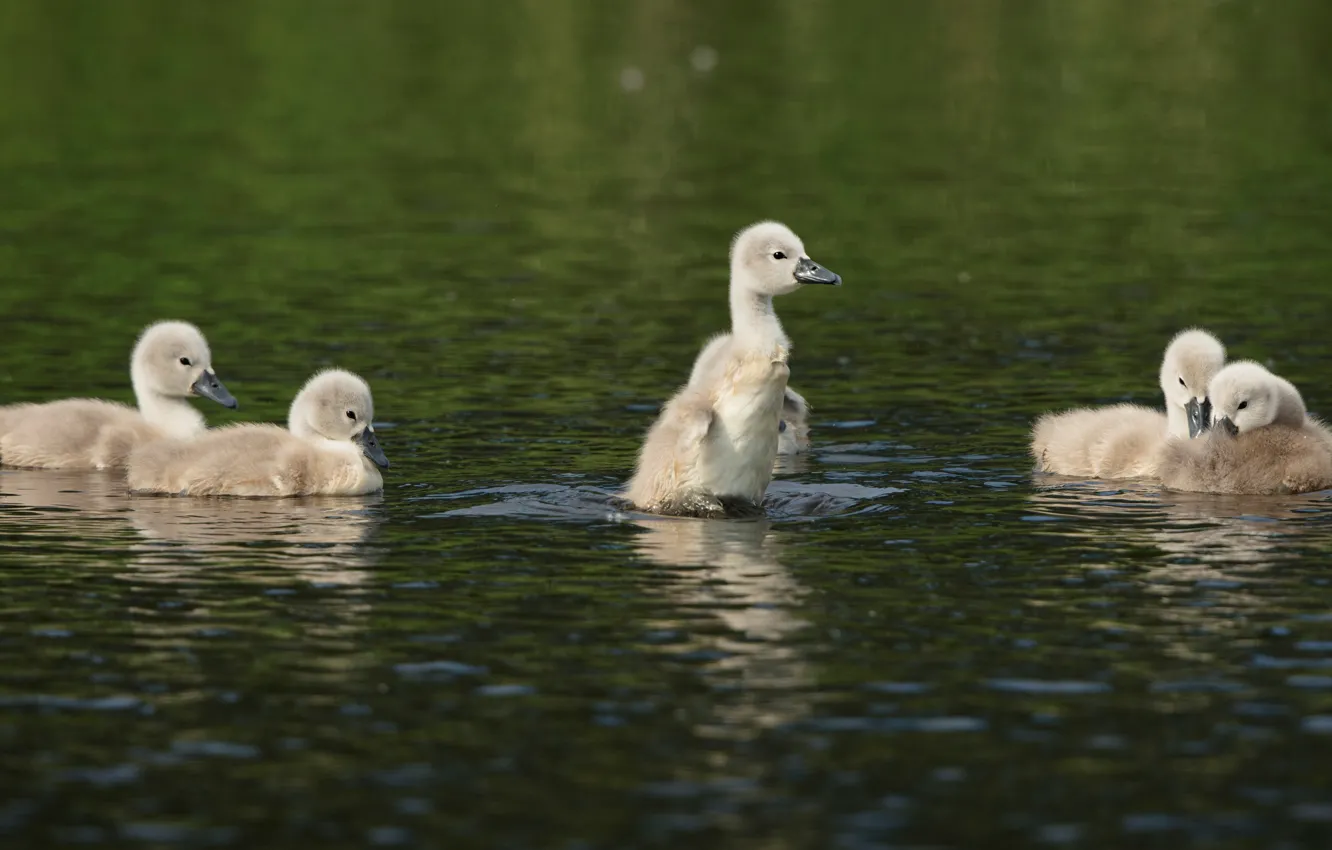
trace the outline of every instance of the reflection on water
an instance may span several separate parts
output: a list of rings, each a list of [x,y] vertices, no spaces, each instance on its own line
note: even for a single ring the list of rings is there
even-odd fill
[[[810,471],[812,464],[811,454],[807,451],[799,454],[778,455],[773,466],[774,475],[791,475],[802,474]]]
[[[135,565],[164,577],[239,558],[258,559],[312,581],[343,584],[362,584],[378,552],[365,544],[381,520],[374,508],[379,498],[357,499],[322,497],[299,499],[203,499],[133,496],[128,498],[124,515],[145,541],[135,546]]]
[[[135,495],[126,498],[123,515],[141,538],[128,547],[129,559],[118,576],[140,590],[151,586],[166,594],[191,595],[208,585],[234,586],[234,593],[255,596],[277,592],[297,595],[301,587],[315,590],[308,598],[293,600],[291,607],[302,614],[288,627],[325,654],[306,661],[304,674],[319,677],[325,686],[347,680],[349,664],[331,653],[352,651],[374,609],[364,591],[382,551],[368,543],[381,520],[373,506],[379,499],[322,497],[297,499],[186,498]],[[136,618],[134,637],[148,649],[171,644],[197,632],[196,619],[204,616],[224,624],[236,615],[197,602],[184,624],[172,618]]]
[[[1328,533],[1332,504],[1326,494],[1295,496],[1223,496],[1162,491],[1146,484],[1104,488],[1104,484],[1039,484],[1029,499],[1036,516],[1056,520],[1038,527],[1050,534],[1108,548],[1106,562],[1086,561],[1083,570],[1105,569],[1112,561],[1121,570],[1125,550],[1159,551],[1159,557],[1142,556],[1141,566],[1127,576],[1158,604],[1151,608],[1167,629],[1154,630],[1169,657],[1214,664],[1215,652],[1198,649],[1196,635],[1242,637],[1252,619],[1281,612],[1290,580],[1283,570],[1297,566],[1311,554],[1306,536]]]
[[[812,682],[812,672],[797,643],[789,640],[809,623],[795,614],[806,591],[781,563],[781,538],[766,519],[751,521],[716,521],[676,518],[638,518],[632,524],[642,531],[634,537],[634,550],[639,557],[668,571],[665,580],[652,582],[648,587],[666,597],[679,614],[653,623],[661,635],[670,637],[670,651],[695,653],[715,659],[704,668],[715,687],[743,689],[741,700],[727,703],[708,724],[713,735],[750,737],[760,728],[787,723],[805,716],[809,707],[804,691]]]
[[[0,505],[5,506],[7,516],[37,516],[71,510],[94,515],[114,510],[114,502],[125,494],[124,475],[112,472],[23,469],[0,467]]]
[[[792,615],[789,609],[798,605],[803,591],[779,562],[781,549],[778,537],[768,520],[712,522],[663,518],[634,520],[634,525],[644,530],[635,539],[635,550],[640,557],[664,567],[696,567],[676,601],[685,606],[696,605],[713,610],[732,632],[765,640],[778,639],[807,624]]]
[[[150,571],[160,579],[188,575],[197,569],[251,562],[284,567],[287,574],[321,582],[358,584],[379,553],[366,545],[381,519],[377,509],[381,497],[353,498],[319,497],[299,499],[203,499],[133,496],[127,492],[121,474],[48,470],[0,469],[0,530],[23,537],[29,558],[57,557],[61,554],[32,543],[37,540],[58,541],[61,548],[85,548],[94,552],[111,546],[128,548],[134,568]]]
[[[809,623],[794,614],[806,592],[781,562],[780,534],[767,518],[754,521],[708,521],[615,512],[613,490],[590,485],[533,484],[486,488],[424,497],[425,504],[461,503],[465,506],[422,515],[434,519],[498,518],[586,523],[614,519],[634,527],[633,549],[640,558],[667,571],[644,587],[662,598],[673,614],[649,624],[671,654],[685,653],[708,659],[702,670],[721,687],[745,689],[743,701],[718,710],[725,718],[716,728],[717,735],[730,724],[729,734],[742,735],[802,716],[808,708],[801,693],[811,680],[809,665],[789,639]],[[781,482],[766,504],[768,514],[806,522],[821,516],[851,515],[880,508],[875,500],[901,491],[895,488],[821,482],[812,484]]]
[[[0,533],[17,535],[26,541],[29,558],[60,557],[59,550],[52,551],[34,541],[58,542],[61,546],[96,552],[116,543],[122,544],[131,534],[122,515],[125,493],[123,476],[115,473],[0,468]]]
[[[1055,520],[1040,527],[1048,533],[1085,540],[1107,540],[1156,546],[1170,557],[1167,568],[1186,576],[1196,567],[1219,569],[1229,565],[1269,568],[1302,555],[1297,539],[1312,530],[1326,529],[1332,514],[1332,503],[1327,494],[1275,497],[1196,494],[1162,491],[1148,484],[1137,485],[1077,483],[1049,484],[1049,477],[1041,476],[1029,499],[1035,516]]]

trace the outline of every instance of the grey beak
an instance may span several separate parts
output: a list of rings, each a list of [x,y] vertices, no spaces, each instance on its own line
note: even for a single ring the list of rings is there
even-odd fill
[[[1231,437],[1236,437],[1239,432],[1238,428],[1232,420],[1226,416],[1214,422],[1214,429]]]
[[[795,279],[805,284],[827,284],[840,286],[842,282],[840,276],[821,266],[807,257],[803,257],[798,261],[794,273]]]
[[[1192,399],[1185,405],[1190,439],[1195,438],[1204,432],[1208,430],[1211,419],[1212,406],[1209,398],[1204,398],[1201,403],[1196,399]]]
[[[368,426],[354,439],[360,447],[363,453],[367,457],[379,467],[387,469],[390,465],[389,461],[383,451],[372,428]]]
[[[195,394],[211,400],[231,409],[238,409],[238,402],[220,381],[214,372],[210,370],[204,370],[196,381],[192,384],[191,388]]]

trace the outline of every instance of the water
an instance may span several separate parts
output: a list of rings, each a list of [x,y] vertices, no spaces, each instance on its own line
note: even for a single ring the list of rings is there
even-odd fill
[[[0,833],[7,846],[824,847],[1321,847],[1330,839],[1332,728],[1332,506],[1325,495],[1248,500],[1162,494],[1150,486],[1032,478],[1024,443],[1029,420],[1046,408],[1132,399],[1155,404],[1155,365],[1171,332],[1195,322],[1297,383],[1314,411],[1332,412],[1326,322],[1332,266],[1332,11],[1318,0],[1181,2],[1129,10],[1119,3],[666,2],[473,4],[75,3],[17,0],[0,11],[0,400],[127,396],[126,357],[139,327],[167,315],[200,323],[241,411],[206,407],[211,423],[282,418],[293,393],[314,369],[337,363],[371,380],[390,468],[382,498],[278,503],[129,498],[114,477],[0,471]],[[726,323],[725,252],[731,232],[763,216],[784,219],[847,285],[798,293],[776,304],[795,345],[792,383],[814,404],[815,450],[778,476],[764,521],[707,523],[628,515],[612,503],[657,406],[686,375],[699,344]]]

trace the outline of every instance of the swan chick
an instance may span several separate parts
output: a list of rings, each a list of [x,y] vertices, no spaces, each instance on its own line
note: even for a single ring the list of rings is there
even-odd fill
[[[181,321],[161,321],[144,328],[131,354],[130,372],[137,408],[98,399],[69,399],[41,404],[19,404],[0,407],[0,464],[19,467],[73,469],[122,469],[132,448],[161,438],[188,439],[206,430],[205,418],[184,400],[197,395],[233,409],[239,406],[213,370],[209,345],[197,326]]]
[[[1203,439],[1188,441],[1171,438],[1163,450],[1159,473],[1163,487],[1174,490],[1230,494],[1264,495],[1314,492],[1332,487],[1332,434],[1323,424],[1308,416],[1302,397],[1294,385],[1253,361],[1238,361],[1228,365],[1214,377],[1207,393],[1213,405],[1211,430]]]
[[[746,228],[733,239],[730,260],[731,333],[712,339],[695,365],[691,379],[667,404],[646,437],[625,497],[641,510],[657,513],[696,516],[748,515],[758,513],[776,459],[789,371],[787,363],[791,344],[773,308],[773,297],[791,293],[808,284],[840,285],[842,278],[810,259],[800,239],[785,225],[767,220]]]
[[[1112,479],[1156,476],[1160,452],[1168,436],[1186,439],[1198,436],[1207,428],[1210,416],[1209,382],[1225,363],[1225,348],[1217,338],[1202,329],[1188,329],[1177,334],[1166,347],[1158,376],[1167,411],[1163,413],[1140,405],[1124,404],[1043,414],[1033,426],[1031,452],[1039,470],[1055,474]]]
[[[810,446],[808,418],[811,407],[800,393],[788,386],[785,391],[782,414],[778,427],[779,434],[777,452],[779,456],[795,455],[808,451]],[[698,355],[688,381],[689,385],[697,385],[710,379],[730,345],[730,333],[722,333],[711,338]]]
[[[779,422],[778,455],[795,455],[808,451],[810,446],[808,417],[811,408],[803,396],[788,386],[784,394],[782,409],[782,417]]]
[[[1178,333],[1167,347],[1161,365],[1160,384],[1166,403],[1166,412],[1171,436],[1195,438],[1209,428],[1211,415],[1211,405],[1208,395],[1211,381],[1225,364],[1226,352],[1223,344],[1213,335],[1203,329],[1191,328]]]
[[[166,440],[143,446],[131,454],[127,477],[131,491],[191,496],[281,497],[319,495],[361,495],[382,490],[383,482],[378,467],[390,467],[372,426],[373,398],[367,382],[350,372],[334,369],[315,374],[298,393],[290,408],[287,428],[263,424],[245,424],[216,429],[190,441]]]

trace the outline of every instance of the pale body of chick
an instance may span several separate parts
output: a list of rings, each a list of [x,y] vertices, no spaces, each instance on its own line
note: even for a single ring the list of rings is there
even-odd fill
[[[1207,427],[1209,415],[1208,384],[1225,363],[1225,347],[1208,332],[1193,328],[1177,334],[1165,350],[1158,379],[1166,402],[1166,413],[1139,405],[1123,404],[1044,414],[1034,423],[1031,450],[1040,471],[1064,475],[1117,479],[1155,476],[1167,437],[1187,439],[1201,434]]]
[[[713,350],[699,375],[670,399],[647,435],[625,496],[639,509],[657,513],[699,516],[743,515],[759,512],[777,454],[791,345],[773,309],[772,297],[791,293],[805,284],[840,284],[840,277],[810,260],[799,238],[786,225],[763,221],[740,232],[732,243],[730,294],[732,331],[708,343]]]
[[[811,409],[804,397],[788,385],[784,392],[781,417],[778,426],[778,439],[777,452],[779,456],[795,455],[808,451],[810,446],[808,417]],[[715,379],[715,372],[729,346],[731,336],[729,332],[716,335],[708,341],[696,359],[688,384],[693,387]]]
[[[175,320],[153,323],[141,333],[131,356],[131,378],[138,408],[99,399],[69,399],[41,404],[19,404],[0,407],[0,464],[8,466],[61,469],[122,469],[130,452],[138,445],[165,438],[190,439],[207,429],[204,417],[185,400],[198,395],[234,409],[238,404],[212,370],[210,349],[202,333],[193,325]]]
[[[190,441],[161,441],[138,448],[130,457],[127,479],[131,491],[189,496],[225,496],[276,497],[319,495],[362,495],[383,489],[379,468],[389,466],[372,427],[373,399],[368,385],[356,375],[340,370],[328,370],[312,377],[297,395],[290,409],[287,430],[275,425],[246,424],[216,429]]]

